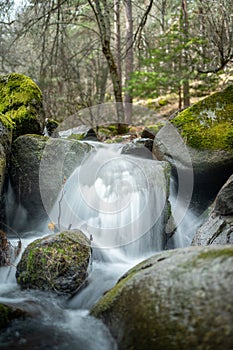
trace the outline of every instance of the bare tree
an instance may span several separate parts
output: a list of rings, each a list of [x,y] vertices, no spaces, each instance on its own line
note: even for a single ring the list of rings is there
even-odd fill
[[[126,27],[126,46],[125,67],[125,85],[126,89],[125,96],[124,102],[125,100],[125,118],[127,123],[132,123],[132,104],[133,100],[131,95],[128,89],[128,83],[130,80],[131,76],[133,72],[133,27],[132,6],[132,1],[130,0],[124,0],[125,7]]]

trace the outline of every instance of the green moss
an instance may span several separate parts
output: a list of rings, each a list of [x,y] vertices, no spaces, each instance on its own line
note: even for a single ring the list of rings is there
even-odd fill
[[[6,76],[2,76],[0,79],[0,95],[1,97],[0,112],[5,113],[10,109],[18,109],[20,106],[25,105],[35,104],[36,102],[40,102],[42,97],[42,93],[36,84],[28,77],[21,74],[13,73]]]
[[[169,102],[167,99],[163,98],[162,98],[158,100],[158,103],[160,107],[165,106],[170,103]]]
[[[21,261],[17,268],[17,275],[16,275],[18,283],[27,288],[51,289],[57,292],[62,292],[63,288],[60,281],[67,276],[68,279],[72,280],[76,280],[76,286],[79,282],[81,285],[83,276],[85,277],[90,255],[89,241],[83,238],[83,235],[77,233],[72,235],[72,232],[64,232],[64,233],[43,238],[35,241],[30,244],[24,253]]]
[[[25,129],[29,133],[35,130],[35,124],[38,118],[38,108],[42,110],[42,94],[38,86],[34,83],[32,79],[22,74],[14,73],[0,77],[0,113],[5,116],[4,122],[8,124],[6,125],[14,127],[14,129],[17,129],[17,136],[24,133]],[[39,132],[40,127],[36,127]]]
[[[227,258],[232,257],[233,259],[233,249],[225,248],[226,249],[216,250],[217,251],[213,250],[204,252],[202,252],[198,255],[198,259],[208,259],[223,258]]]
[[[84,139],[85,137],[85,135],[83,134],[72,134],[67,138],[70,140],[76,140],[80,141]]]
[[[157,123],[159,124],[149,125],[146,127],[148,130],[150,130],[156,134],[161,128],[164,124],[162,123]]]
[[[0,121],[6,128],[11,129],[12,129],[15,123],[12,120],[8,115],[4,115],[3,113],[0,113]]]
[[[197,103],[178,114],[172,121],[173,124],[177,126],[187,144],[194,148],[203,149],[224,149],[228,150],[233,149],[233,85],[220,92],[216,93]]]

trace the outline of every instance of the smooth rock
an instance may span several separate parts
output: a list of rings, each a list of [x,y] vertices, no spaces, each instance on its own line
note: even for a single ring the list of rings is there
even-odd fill
[[[232,350],[233,340],[233,247],[228,245],[223,247],[209,247],[203,248],[195,247],[162,252],[152,257],[133,268],[121,278],[113,289],[106,293],[103,297],[91,310],[91,314],[102,319],[109,328],[112,334],[117,341],[120,350],[127,349],[140,349],[179,350],[195,349],[204,350],[208,349],[221,350]]]

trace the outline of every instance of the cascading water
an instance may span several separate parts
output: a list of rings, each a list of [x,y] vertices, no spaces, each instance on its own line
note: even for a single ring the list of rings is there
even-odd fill
[[[162,162],[122,155],[120,145],[97,145],[66,181],[50,213],[50,220],[57,224],[61,230],[78,228],[84,232],[88,238],[92,235],[93,259],[92,270],[88,278],[87,286],[69,300],[65,300],[42,292],[34,291],[21,291],[17,285],[14,277],[15,267],[0,268],[0,301],[18,305],[23,304],[34,305],[37,316],[33,321],[19,321],[13,324],[4,334],[0,335],[0,349],[47,349],[66,350],[71,346],[77,349],[115,349],[116,345],[105,327],[101,322],[90,317],[87,310],[98,300],[105,291],[112,287],[120,276],[137,263],[156,252],[164,249],[165,245],[164,221],[167,201],[167,168]],[[43,232],[28,232],[20,234],[24,248],[30,241],[49,233],[46,222]],[[34,329],[38,329],[39,338]],[[183,245],[187,243],[177,243]]]

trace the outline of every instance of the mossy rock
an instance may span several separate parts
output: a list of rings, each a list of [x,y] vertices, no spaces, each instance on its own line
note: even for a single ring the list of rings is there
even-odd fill
[[[102,319],[118,342],[119,349],[130,349],[189,350],[211,350],[232,349],[233,337],[232,307],[233,303],[233,246],[223,246],[225,247],[188,248],[163,252],[152,257],[133,268],[120,279],[114,288],[107,292],[104,296],[91,310],[91,314]]]
[[[0,77],[0,113],[5,116],[1,118],[3,123],[9,127],[13,127],[13,137],[15,138],[23,134],[32,133],[41,134],[43,130],[45,116],[42,104],[42,94],[40,89],[32,79],[22,74],[14,73]]]
[[[223,91],[215,93],[181,112],[171,121],[179,130],[182,136],[189,146],[199,149],[229,150],[233,150],[233,84]]]
[[[194,183],[192,200],[192,204],[202,206],[202,210],[206,209],[214,200],[218,192],[233,172],[233,149],[202,149],[194,148],[186,144],[174,124],[168,122],[158,132],[155,137],[153,147],[153,153],[156,159],[168,161],[172,166],[173,173],[177,178],[178,182],[185,185],[187,179],[191,179],[191,176],[194,175]],[[191,189],[191,185],[187,188],[187,192]]]
[[[91,253],[90,242],[82,232],[77,230],[78,231],[67,231],[57,234],[50,235],[41,239],[36,240],[29,245],[24,252],[20,261],[17,267],[16,275],[17,281],[21,286],[23,288],[34,288],[42,290],[48,290],[53,291],[59,294],[73,294],[85,281],[88,274],[88,268],[91,257]]]
[[[90,145],[73,140],[50,138],[39,135],[22,135],[15,140],[12,145],[12,155],[10,169],[10,176],[12,185],[16,198],[16,204],[20,203],[27,211],[28,215],[27,228],[22,226],[22,229],[32,229],[40,222],[47,218],[47,214],[51,209],[62,187],[64,178],[68,178],[73,171],[83,160],[86,155],[92,148]]]
[[[12,145],[12,154],[10,168],[10,173],[11,183],[15,194],[16,204],[20,203],[27,211],[32,222],[42,221],[47,216],[41,199],[39,183],[39,172],[40,164],[44,149],[48,141],[48,138],[40,135],[22,135],[15,140]]]
[[[28,314],[24,311],[16,307],[11,306],[4,304],[0,304],[0,330],[6,328],[13,320],[26,317],[27,315]]]

